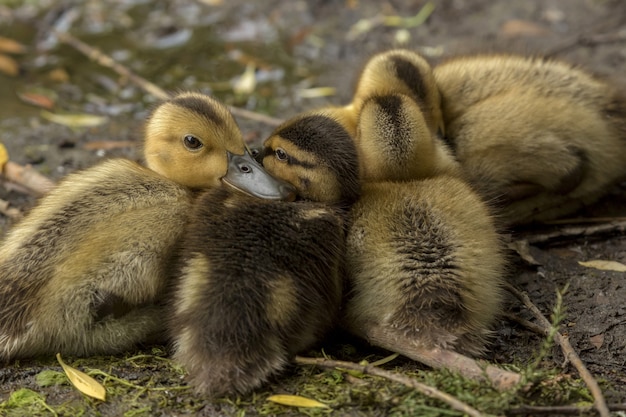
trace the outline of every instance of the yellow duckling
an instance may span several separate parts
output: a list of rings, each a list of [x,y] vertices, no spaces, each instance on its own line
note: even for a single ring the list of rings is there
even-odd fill
[[[181,244],[181,261],[170,313],[170,337],[174,345],[174,359],[188,371],[191,382],[197,392],[213,397],[236,393],[243,394],[257,387],[285,368],[293,356],[315,344],[336,321],[342,295],[342,264],[345,237],[343,215],[329,206],[310,202],[279,202],[252,198],[224,189],[212,189],[201,195],[195,204]]]
[[[480,198],[461,180],[446,175],[406,182],[382,182],[364,183],[361,190],[357,180],[358,166],[357,153],[347,129],[342,128],[343,114],[332,109],[302,114],[280,126],[264,143],[263,164],[269,173],[292,184],[300,195],[322,202],[354,201],[354,196],[362,195],[352,206],[347,239],[346,264],[349,292],[345,300],[343,321],[348,330],[382,347],[412,355],[405,347],[454,349],[475,354],[482,351],[502,300],[501,288],[504,262],[500,241],[489,212]],[[378,125],[379,130],[392,129],[396,126]],[[395,123],[393,118],[380,120],[388,125]],[[352,175],[346,176],[344,166],[354,170]],[[358,127],[363,135],[368,122]]]
[[[261,184],[259,195],[266,198],[284,198],[290,191],[289,187],[269,177],[247,153],[238,127],[225,107],[209,97],[194,93],[181,93],[157,107],[147,122],[145,133],[145,157],[148,168],[128,160],[109,160],[91,168],[69,175],[36,206],[5,238],[0,248],[0,360],[59,352],[80,355],[120,352],[158,335],[163,331],[162,297],[170,272],[173,248],[181,236],[192,205],[193,194],[190,188],[218,187],[221,182],[254,194],[256,184]]]
[[[335,117],[341,117],[342,123],[356,141],[361,165],[361,180],[366,181],[376,181],[385,180],[404,181],[444,174],[460,175],[460,167],[444,140],[444,126],[441,111],[441,98],[430,66],[426,60],[412,52],[398,49],[374,55],[362,69],[351,104],[335,110]]]
[[[626,102],[614,86],[568,64],[548,59],[503,55],[480,55],[452,59],[434,68],[434,75],[442,96],[442,107],[447,136],[467,177],[483,196],[500,202],[503,207],[501,216],[505,222],[516,224],[547,220],[568,214],[598,199],[609,186],[626,175]]]

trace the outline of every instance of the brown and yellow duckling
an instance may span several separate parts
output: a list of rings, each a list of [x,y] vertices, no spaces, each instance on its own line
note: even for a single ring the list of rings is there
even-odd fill
[[[312,159],[320,150],[306,148],[309,143],[298,143],[297,139],[305,132],[295,131],[286,134],[296,140],[292,145],[300,151],[298,164],[309,169],[331,170],[338,178],[331,184],[318,184],[315,177],[309,179],[306,175],[295,181],[306,198],[308,183],[315,187],[310,194],[325,193],[326,187],[333,190],[332,202],[342,201],[337,207],[308,201],[282,202],[254,199],[222,189],[209,190],[198,198],[180,246],[182,260],[171,307],[170,333],[174,346],[174,359],[187,369],[192,384],[198,392],[214,397],[234,393],[244,394],[257,387],[284,369],[294,355],[312,346],[335,324],[342,297],[343,259],[345,242],[344,213],[340,206],[347,206],[356,198],[358,190],[341,190],[340,181],[356,188],[358,171],[353,161],[336,152],[328,160],[328,166],[322,166]]]
[[[500,241],[488,209],[468,185],[455,177],[442,175],[420,180],[401,182],[382,181],[360,184],[354,181],[346,182],[335,168],[337,159],[359,171],[357,153],[347,133],[351,127],[344,128],[341,109],[337,114],[333,109],[302,114],[280,126],[264,143],[263,164],[268,172],[291,183],[299,193],[309,199],[331,203],[343,200],[353,201],[349,196],[362,194],[351,208],[346,254],[346,269],[349,291],[345,299],[343,322],[348,330],[380,346],[412,356],[407,346],[429,349],[441,348],[476,354],[483,351],[489,331],[500,309],[504,262]],[[379,125],[380,130],[396,128]],[[391,117],[386,123],[396,123]],[[386,158],[385,154],[379,153],[379,158]]]
[[[117,352],[128,349],[164,332],[162,298],[170,272],[173,248],[182,235],[193,201],[192,188],[219,187],[222,182],[255,194],[254,185],[261,182],[261,197],[282,198],[287,189],[267,175],[248,155],[237,125],[225,107],[209,97],[194,93],[181,93],[157,107],[147,122],[145,133],[145,157],[147,168],[129,160],[114,159],[68,176],[38,203],[26,217],[8,233],[0,247],[0,360],[44,354],[63,353],[81,355]]]
[[[447,136],[467,177],[485,197],[498,199],[503,207],[502,216],[508,223],[524,223],[547,220],[568,214],[598,199],[610,185],[626,176],[626,101],[613,85],[569,64],[555,60],[507,55],[479,55],[452,59],[435,67],[434,75],[442,97],[442,107]]]

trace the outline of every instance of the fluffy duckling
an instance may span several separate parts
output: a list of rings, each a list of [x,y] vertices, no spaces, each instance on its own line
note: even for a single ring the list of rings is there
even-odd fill
[[[292,356],[314,345],[336,321],[342,293],[342,264],[345,237],[342,214],[329,206],[310,202],[279,202],[255,199],[224,189],[212,189],[201,195],[195,205],[181,245],[182,260],[171,307],[170,335],[174,345],[174,359],[188,370],[191,383],[199,393],[213,397],[229,394],[244,394],[257,387],[285,368]]]
[[[504,261],[499,238],[488,210],[480,198],[462,181],[449,175],[407,182],[379,182],[362,184],[361,196],[352,206],[346,253],[346,267],[349,289],[342,314],[347,329],[377,345],[415,357],[405,346],[427,349],[444,348],[477,354],[483,351],[489,330],[500,308]],[[291,183],[300,194],[312,199],[331,203],[342,200],[354,201],[353,196],[359,195],[359,183],[355,181],[346,182],[335,168],[337,160],[358,172],[357,152],[342,125],[341,112],[337,118],[332,110],[303,114],[279,127],[264,143],[263,164],[268,172]],[[395,126],[378,126],[382,131]],[[395,123],[391,117],[386,124]]]
[[[480,55],[452,59],[434,68],[434,76],[442,96],[442,107],[447,136],[466,175],[483,196],[500,202],[503,207],[501,216],[506,223],[516,224],[547,220],[568,214],[598,199],[612,183],[626,176],[626,102],[614,86],[566,63],[548,59],[501,55]]]
[[[191,188],[217,187],[223,182],[242,189],[262,183],[260,195],[269,198],[281,198],[288,188],[267,175],[247,154],[240,131],[226,108],[211,98],[196,93],[181,93],[157,107],[147,122],[145,133],[145,157],[148,168],[128,160],[109,160],[91,168],[69,175],[36,206],[5,238],[0,248],[0,360],[59,352],[80,355],[122,351],[161,333],[164,328],[160,303],[170,269],[173,247],[182,235],[193,198]]]
[[[445,174],[460,175],[460,167],[444,140],[444,126],[441,111],[441,100],[430,65],[419,55],[406,50],[392,50],[373,56],[365,65],[358,80],[352,102],[341,110],[351,115],[350,123],[343,123],[356,140],[361,166],[361,177],[363,181],[377,181],[384,180],[403,181]]]

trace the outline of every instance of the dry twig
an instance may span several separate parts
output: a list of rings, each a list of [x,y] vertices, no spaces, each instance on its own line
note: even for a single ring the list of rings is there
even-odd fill
[[[621,220],[602,224],[583,226],[564,227],[557,230],[544,233],[526,235],[522,238],[517,240],[519,242],[523,242],[523,244],[534,244],[547,243],[555,241],[584,237],[589,237],[604,234],[623,234],[626,230],[626,220]]]
[[[514,372],[501,369],[485,362],[480,362],[451,350],[438,348],[428,349],[418,346],[405,339],[400,339],[387,331],[383,326],[370,326],[367,332],[367,339],[373,345],[398,353],[435,369],[447,369],[457,373],[467,378],[491,383],[494,388],[501,391],[512,388],[521,381],[521,375]]]
[[[593,406],[586,407],[570,406],[532,406],[524,405],[513,409],[507,410],[506,414],[511,415],[580,415],[592,412],[594,408]],[[610,411],[626,411],[626,404],[609,404],[607,406]]]
[[[148,93],[159,99],[164,100],[168,99],[170,96],[165,90],[134,73],[132,71],[101,51],[87,44],[67,33],[57,31],[55,34],[61,42],[66,43],[85,55],[90,59],[98,64],[111,69],[121,76],[126,78],[141,88]],[[283,122],[282,120],[236,107],[230,106],[229,108],[233,115],[264,123],[271,126],[276,126]]]
[[[388,371],[372,365],[363,365],[351,362],[327,359],[323,358],[311,358],[296,356],[295,362],[300,365],[311,365],[330,369],[341,368],[381,377],[404,385],[410,388],[414,389],[427,396],[444,402],[454,409],[474,417],[483,416],[481,412],[452,396],[435,388],[422,383],[413,378],[400,374]]]
[[[19,184],[25,187],[37,196],[41,196],[51,190],[55,187],[55,183],[51,180],[41,174],[29,165],[23,166],[11,161],[7,161],[2,171],[5,179],[12,182]]]
[[[554,338],[561,348],[566,359],[576,368],[584,382],[588,387],[594,399],[594,405],[602,417],[609,417],[609,410],[601,390],[597,382],[588,370],[569,342],[569,338],[556,331]],[[541,326],[545,329],[546,334],[550,333],[551,324],[534,303],[530,299],[527,294],[517,289],[511,285],[506,285],[506,288],[522,302],[531,312],[539,322]]]

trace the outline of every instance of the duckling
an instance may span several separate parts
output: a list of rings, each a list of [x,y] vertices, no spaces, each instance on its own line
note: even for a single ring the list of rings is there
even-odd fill
[[[429,63],[419,55],[410,51],[397,49],[375,55],[364,66],[357,83],[352,102],[340,110],[349,114],[351,124],[343,123],[356,140],[361,166],[361,177],[363,181],[377,181],[384,180],[403,181],[428,177],[443,174],[460,175],[460,166],[444,140],[444,126],[441,111],[441,98]]]
[[[182,260],[170,310],[169,330],[174,347],[173,358],[188,371],[191,383],[199,393],[212,397],[238,393],[244,394],[260,386],[272,376],[282,371],[293,356],[317,343],[336,321],[342,293],[342,276],[341,271],[345,236],[341,211],[327,205],[302,201],[284,202],[256,199],[224,189],[211,189],[200,196],[194,207],[180,246]]]
[[[360,186],[358,181],[345,182],[340,170],[333,170],[337,160],[355,170],[351,178],[358,177],[358,156],[346,128],[341,135],[341,111],[337,118],[332,110],[305,113],[279,127],[264,143],[263,165],[270,174],[290,182],[300,194],[310,199],[331,203],[342,200],[353,201],[346,243],[346,272],[349,288],[342,314],[344,326],[353,333],[383,347],[413,355],[402,347],[407,345],[425,349],[452,349],[473,354],[482,353],[502,300],[501,289],[504,261],[499,237],[488,209],[477,194],[461,179],[445,175],[405,182],[365,182]],[[393,118],[380,120],[388,124],[394,123]],[[383,131],[394,126],[378,126]],[[351,196],[361,195],[356,201]],[[369,121],[359,128],[364,129]]]
[[[159,335],[163,332],[161,300],[171,268],[172,250],[182,235],[194,195],[191,188],[218,187],[223,183],[255,194],[254,184],[262,183],[260,197],[282,198],[289,188],[269,177],[247,153],[239,130],[230,113],[218,102],[206,96],[194,93],[181,93],[157,107],[147,122],[145,130],[145,157],[147,168],[129,160],[112,159],[88,169],[69,175],[37,204],[26,217],[8,233],[0,247],[0,360],[60,352],[78,355],[120,352]]]
[[[566,63],[550,59],[505,55],[479,55],[451,59],[434,68],[434,76],[442,96],[442,108],[447,136],[468,179],[486,199],[494,199],[502,206],[501,219],[509,225],[548,220],[571,213],[597,200],[611,184],[626,176],[626,101],[614,86]]]

